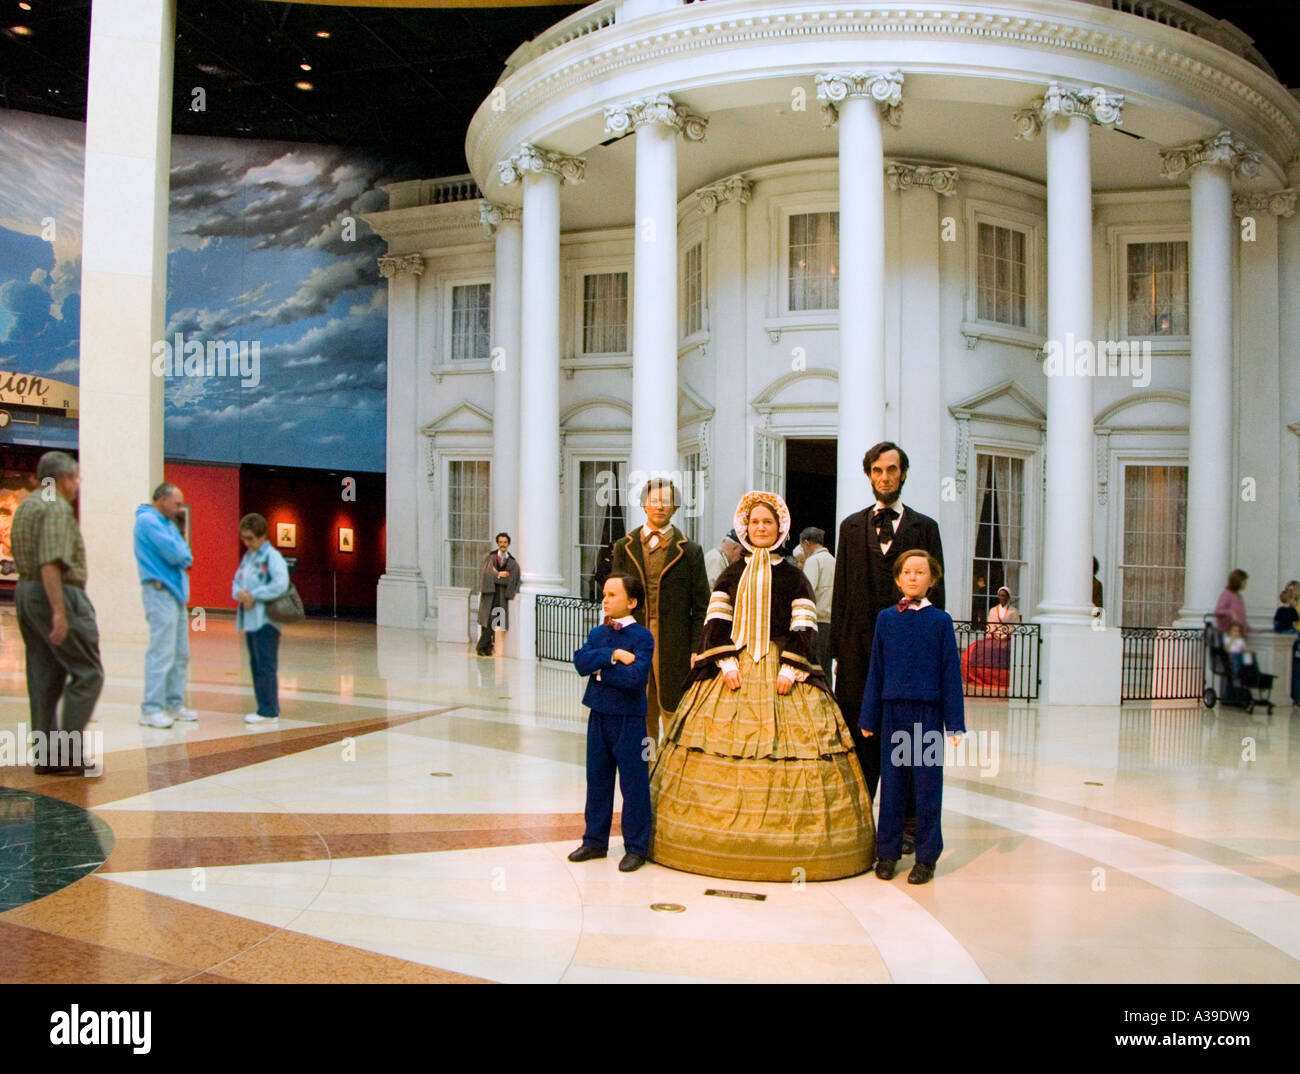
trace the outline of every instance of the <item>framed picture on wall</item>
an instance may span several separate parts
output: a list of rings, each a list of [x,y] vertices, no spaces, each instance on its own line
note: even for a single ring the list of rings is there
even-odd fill
[[[279,548],[296,548],[296,524],[280,522],[276,524],[276,546]]]
[[[352,528],[341,528],[337,531],[339,540],[338,544],[339,552],[344,553],[352,553],[354,550],[354,534]]]
[[[191,545],[191,533],[192,505],[183,502],[179,507],[178,513],[174,521],[181,533],[187,546]]]

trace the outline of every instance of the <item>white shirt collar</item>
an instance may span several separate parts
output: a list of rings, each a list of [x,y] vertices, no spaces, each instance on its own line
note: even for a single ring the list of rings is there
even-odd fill
[[[918,611],[931,605],[931,601],[927,598],[922,598],[922,599],[919,605],[915,605],[909,604],[904,610]]]
[[[628,615],[617,619],[613,619],[612,622],[617,624],[621,627],[625,627],[630,625],[636,621],[634,615]]]
[[[897,512],[897,517],[894,521],[896,523],[901,520],[905,510],[904,505],[901,500],[897,500],[892,504],[887,505],[877,500],[873,509],[873,515],[877,511],[886,507],[890,507]]]

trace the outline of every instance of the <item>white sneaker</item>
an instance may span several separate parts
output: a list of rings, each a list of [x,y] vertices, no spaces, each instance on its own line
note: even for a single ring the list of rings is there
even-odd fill
[[[172,717],[162,712],[145,713],[140,716],[139,725],[156,728],[168,728],[172,726],[174,721]]]
[[[249,713],[244,716],[244,722],[247,724],[257,724],[267,722],[276,722],[279,717],[269,717],[261,715],[257,713]]]
[[[198,711],[190,708],[182,707],[174,710],[166,710],[167,715],[178,721],[198,721]]]

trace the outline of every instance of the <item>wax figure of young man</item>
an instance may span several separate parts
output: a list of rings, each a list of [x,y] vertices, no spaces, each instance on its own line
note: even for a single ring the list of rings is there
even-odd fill
[[[901,551],[918,548],[930,553],[943,568],[943,554],[937,521],[907,506],[900,500],[908,469],[908,456],[898,444],[886,441],[873,445],[865,454],[862,466],[871,483],[875,504],[847,517],[841,524],[837,548],[831,616],[831,657],[836,660],[835,695],[851,731],[870,794],[875,798],[881,767],[880,742],[862,737],[857,723],[867,678],[876,617],[900,598],[892,570]],[[903,853],[913,853],[914,810],[909,809]],[[941,610],[945,605],[943,581],[940,577],[927,598]]]
[[[637,621],[649,629],[655,640],[654,660],[647,688],[647,735],[658,742],[661,724],[669,721],[680,699],[691,667],[691,655],[696,652],[709,604],[709,592],[702,548],[670,523],[679,501],[675,486],[666,479],[650,479],[642,489],[641,502],[648,522],[615,543],[612,573],[629,573],[641,582],[647,599],[633,611]]]

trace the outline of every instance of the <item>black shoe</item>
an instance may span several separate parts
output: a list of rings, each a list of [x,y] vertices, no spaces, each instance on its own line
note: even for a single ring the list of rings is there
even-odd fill
[[[635,871],[644,865],[646,861],[645,857],[636,853],[628,852],[623,857],[620,862],[618,867],[621,872],[629,873]]]
[[[584,844],[572,852],[568,856],[568,860],[572,862],[583,862],[595,859],[604,859],[607,855],[607,851],[600,851],[588,846]]]
[[[894,879],[897,862],[894,860],[880,859],[875,864],[875,875],[879,879],[888,881]]]
[[[925,863],[917,862],[908,874],[907,881],[910,884],[924,884],[932,880],[935,870],[935,865],[932,863]]]

